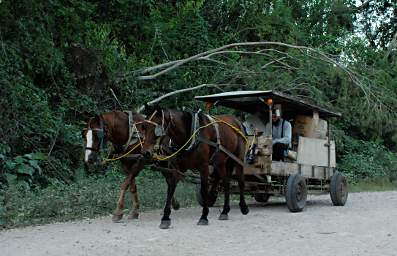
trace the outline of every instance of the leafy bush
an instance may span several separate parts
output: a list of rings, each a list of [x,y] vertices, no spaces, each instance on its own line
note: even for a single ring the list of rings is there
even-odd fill
[[[397,171],[397,157],[393,152],[389,151],[386,147],[379,143],[369,141],[369,142],[360,140],[352,139],[346,136],[344,146],[344,154],[338,163],[341,170],[345,172],[350,179],[351,182],[356,182],[360,180],[366,179],[393,178]]]
[[[18,226],[36,224],[96,217],[111,214],[116,207],[119,191],[119,187],[124,178],[124,176],[113,170],[103,176],[93,175],[88,176],[82,175],[82,177],[75,182],[69,185],[52,179],[52,184],[43,189],[20,190],[15,186],[10,186],[4,190],[0,190],[0,199],[2,203],[0,206],[0,226],[9,228]],[[142,211],[156,208],[160,208],[164,205],[166,194],[166,183],[159,173],[148,170],[144,170],[141,175],[137,179],[137,187]],[[182,207],[190,206],[195,204],[194,190],[191,184],[180,182],[177,187],[176,196]],[[127,193],[126,200],[126,212],[131,206],[131,201],[129,193]]]

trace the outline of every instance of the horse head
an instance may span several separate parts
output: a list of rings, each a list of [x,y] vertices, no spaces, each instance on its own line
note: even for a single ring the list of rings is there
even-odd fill
[[[159,150],[162,140],[166,135],[166,131],[169,124],[169,118],[165,115],[165,111],[158,107],[156,107],[149,110],[147,108],[146,111],[147,119],[144,120],[138,128],[143,134],[144,142],[142,145],[142,151],[141,149],[142,154],[146,160],[151,160],[155,152]]]
[[[99,154],[101,149],[105,147],[107,139],[107,128],[104,120],[101,115],[97,115],[89,119],[86,126],[82,131],[82,136],[85,142],[85,153],[84,160],[87,165],[91,166],[100,164],[100,159]]]
[[[140,148],[144,140],[143,134],[146,130],[146,124],[144,116],[131,112],[112,111],[112,112],[103,113],[94,117],[90,118],[82,132],[83,139],[85,140],[85,156],[84,161],[89,166],[98,165],[101,163],[100,154],[99,154],[102,149],[106,147],[106,142],[108,141],[112,143],[113,147],[113,152],[111,153],[122,155],[132,148],[135,154],[141,154]]]

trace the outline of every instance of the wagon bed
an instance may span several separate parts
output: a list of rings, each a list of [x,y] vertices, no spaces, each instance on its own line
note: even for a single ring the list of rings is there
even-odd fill
[[[253,164],[244,163],[245,191],[253,195],[258,202],[266,202],[270,196],[285,196],[288,208],[293,212],[300,211],[305,207],[307,193],[330,193],[333,205],[344,205],[347,199],[347,180],[336,168],[335,143],[331,138],[331,132],[329,126],[329,119],[333,117],[341,117],[340,113],[318,106],[277,91],[234,91],[194,97],[198,100],[206,102],[208,106],[221,106],[233,109],[240,113],[251,114],[261,111],[267,115],[267,122],[271,123],[271,111],[273,106],[277,104],[282,105],[283,113],[283,118],[292,121],[296,126],[298,118],[308,121],[313,127],[313,122],[320,122],[327,127],[326,132],[322,131],[322,136],[315,134],[298,134],[293,134],[293,146],[291,150],[296,155],[296,159],[282,161],[272,161],[272,145],[271,130],[260,137],[254,136],[247,136],[250,145],[254,139],[258,145],[258,153]],[[237,182],[232,182],[231,193],[239,193]],[[303,123],[301,128],[304,133],[308,130]],[[199,202],[201,195],[197,193]],[[222,190],[220,185],[218,191]]]

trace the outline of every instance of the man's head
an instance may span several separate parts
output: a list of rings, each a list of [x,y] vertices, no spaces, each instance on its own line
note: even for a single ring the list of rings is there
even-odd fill
[[[276,106],[275,104],[272,110],[272,122],[274,123],[278,122],[281,118],[281,114],[282,114],[281,110],[281,106],[280,104],[276,104]]]

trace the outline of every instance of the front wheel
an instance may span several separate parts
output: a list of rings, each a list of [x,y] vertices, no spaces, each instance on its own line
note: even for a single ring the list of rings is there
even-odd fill
[[[270,195],[269,194],[259,193],[258,194],[254,194],[254,198],[256,202],[264,203],[268,202],[268,201],[270,197]]]
[[[348,185],[346,177],[340,172],[336,171],[332,177],[331,179],[330,186],[330,195],[334,206],[344,206],[347,200],[348,196]]]
[[[292,212],[299,212],[303,210],[306,204],[307,194],[306,180],[300,175],[298,174],[293,174],[288,177],[287,183],[287,187],[285,196],[288,209]]]

